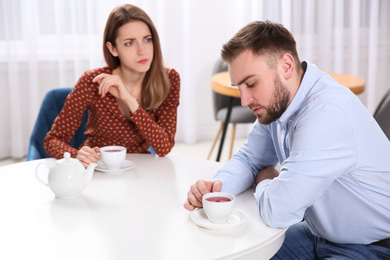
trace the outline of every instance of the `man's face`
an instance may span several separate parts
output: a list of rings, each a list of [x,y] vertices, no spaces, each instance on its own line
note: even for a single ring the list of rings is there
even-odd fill
[[[241,102],[242,106],[246,106],[253,111],[261,124],[268,124],[280,118],[289,105],[291,95],[286,86],[284,86],[280,77],[276,71],[269,68],[266,57],[262,56],[256,56],[250,51],[244,51],[235,58],[229,65],[229,71],[232,84],[233,85],[238,87],[241,94]]]

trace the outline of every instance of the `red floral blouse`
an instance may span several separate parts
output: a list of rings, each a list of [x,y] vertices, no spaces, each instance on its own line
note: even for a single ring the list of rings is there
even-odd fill
[[[72,140],[75,133],[81,123],[84,112],[88,108],[88,121],[86,125],[86,133],[87,139],[81,146],[100,147],[111,145],[117,145],[127,147],[127,153],[148,153],[149,146],[152,146],[159,156],[165,156],[170,152],[174,145],[174,139],[176,131],[177,115],[177,109],[179,104],[180,88],[180,75],[173,69],[166,69],[171,85],[168,96],[158,109],[146,111],[140,106],[134,114],[130,115],[130,120],[126,119],[120,111],[118,105],[114,96],[108,93],[103,99],[98,92],[98,84],[91,82],[93,78],[102,73],[112,74],[112,70],[106,67],[86,71],[81,77],[67,98],[64,106],[47,135],[44,141],[44,147],[47,154],[56,158],[63,158],[64,152],[69,152],[73,158],[77,155],[78,149],[72,148],[68,143]]]

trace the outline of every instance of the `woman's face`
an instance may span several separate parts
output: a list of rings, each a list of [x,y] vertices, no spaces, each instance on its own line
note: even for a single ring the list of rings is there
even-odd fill
[[[110,43],[108,41],[107,46],[113,56],[118,57],[120,61],[120,65],[122,70],[127,70],[138,73],[143,73],[147,72],[150,68],[153,58],[154,53],[154,49],[152,35],[148,26],[144,22],[140,21],[131,21],[121,26],[118,30],[118,35],[115,41],[116,45],[115,47]]]

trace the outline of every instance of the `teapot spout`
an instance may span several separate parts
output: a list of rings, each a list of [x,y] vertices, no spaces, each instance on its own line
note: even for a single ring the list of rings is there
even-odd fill
[[[87,185],[91,180],[93,176],[94,170],[97,165],[96,163],[91,163],[85,171],[85,185]]]

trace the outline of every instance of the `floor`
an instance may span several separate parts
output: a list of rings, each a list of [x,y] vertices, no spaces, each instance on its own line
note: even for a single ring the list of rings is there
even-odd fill
[[[0,160],[0,168],[1,166],[5,166],[7,165],[16,163],[25,161],[25,158],[20,158],[22,159],[6,159]]]
[[[170,154],[174,155],[190,157],[202,159],[207,159],[212,145],[212,140],[207,142],[200,142],[195,144],[191,144],[177,143],[172,150]],[[220,162],[227,162],[229,158],[230,139],[226,138],[221,156]],[[233,154],[235,153],[242,147],[246,140],[246,138],[241,138],[234,141],[233,150]],[[210,160],[216,160],[218,149],[219,143],[218,141],[211,155]]]
[[[212,145],[212,141],[204,141],[206,142],[201,142],[194,144],[176,143],[170,154],[170,155],[190,157],[202,159],[207,159],[209,153]],[[223,150],[221,155],[220,162],[227,162],[228,160],[229,151],[230,143],[230,139],[227,138],[224,144]],[[235,140],[233,148],[233,154],[237,152],[245,142],[247,138],[240,138]],[[25,157],[21,159],[10,159],[0,160],[0,167],[6,165],[20,162],[25,161]],[[216,160],[219,142],[218,142],[211,156],[210,160]]]

